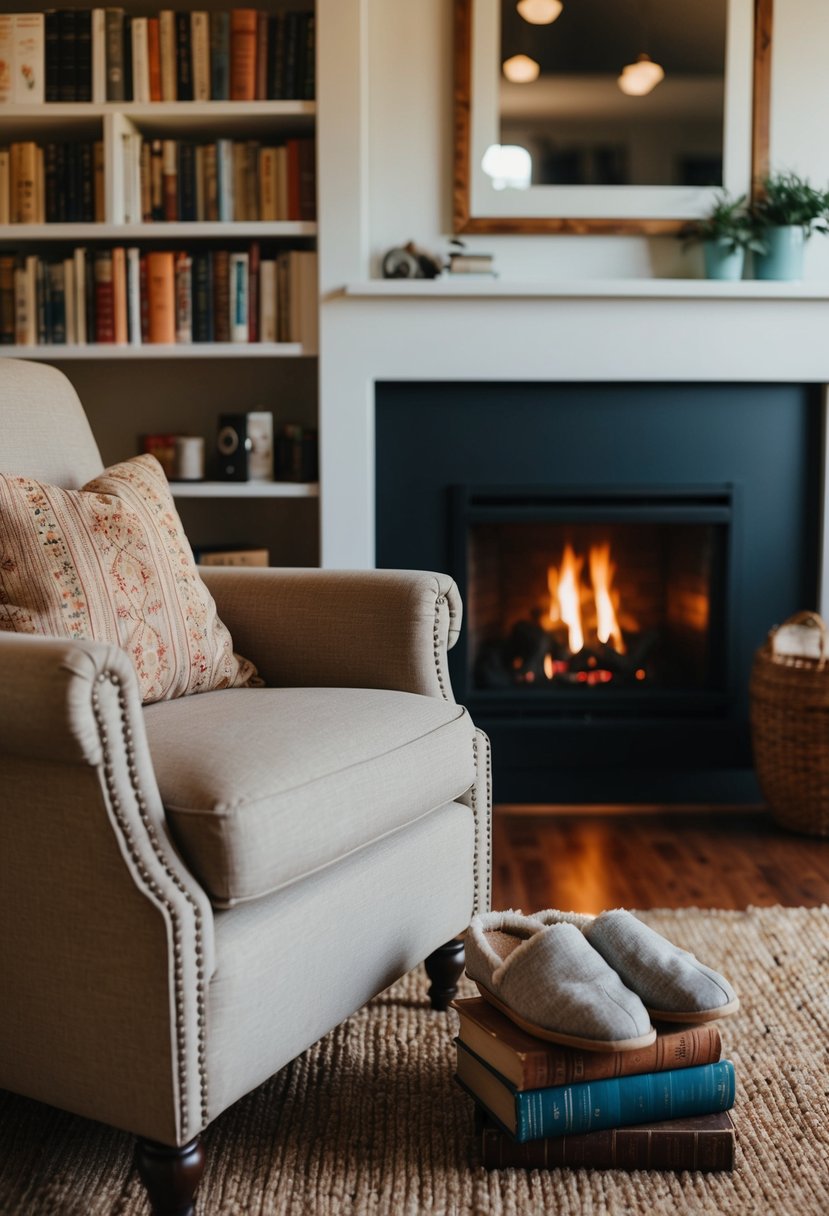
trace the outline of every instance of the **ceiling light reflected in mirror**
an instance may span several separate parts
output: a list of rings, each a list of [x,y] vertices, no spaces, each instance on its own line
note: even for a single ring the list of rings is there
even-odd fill
[[[513,84],[526,84],[534,82],[538,78],[540,71],[540,66],[538,62],[524,54],[517,54],[505,60],[502,66],[505,78]]]
[[[527,23],[535,25],[545,25],[553,23],[561,14],[563,7],[561,0],[518,0],[516,7],[519,14]]]

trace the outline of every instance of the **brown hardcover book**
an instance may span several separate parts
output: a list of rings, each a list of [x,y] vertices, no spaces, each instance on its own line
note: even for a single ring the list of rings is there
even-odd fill
[[[111,252],[97,252],[94,259],[95,342],[100,343],[114,343],[115,339],[113,273],[113,260]]]
[[[160,25],[159,16],[148,18],[147,30],[148,50],[150,100],[154,102],[163,100],[162,87]]]
[[[298,219],[305,221],[316,221],[316,155],[315,140],[308,138],[298,140]]]
[[[234,548],[226,546],[219,548],[208,547],[202,547],[198,550],[197,563],[203,566],[267,567],[269,563],[269,550],[265,548],[244,547]]]
[[[112,250],[113,325],[114,340],[116,344],[126,344],[128,340],[126,260],[124,247],[117,247]]]
[[[267,80],[268,66],[268,13],[261,11],[257,13],[256,50],[256,63],[255,96],[257,100],[268,100],[268,84]]]
[[[510,1168],[545,1169],[562,1167],[591,1169],[730,1171],[734,1166],[736,1140],[733,1123],[728,1111],[713,1114],[520,1143],[499,1128],[486,1121],[482,1131],[481,1148],[482,1163],[486,1169]]]
[[[14,255],[6,255],[0,256],[0,345],[12,345],[15,341],[15,305],[14,282],[15,260]]]
[[[641,1050],[611,1053],[582,1051],[545,1042],[525,1032],[481,997],[455,1000],[453,1006],[460,1018],[459,1040],[520,1090],[542,1088],[713,1063],[721,1058],[722,1045],[719,1030],[713,1025],[659,1029],[655,1043]]]
[[[257,30],[258,18],[256,9],[232,9],[230,16],[230,99],[236,101],[247,101],[256,99],[257,55]]]
[[[148,335],[148,343],[174,344],[176,340],[175,253],[168,251],[152,251],[147,254]]]
[[[228,250],[216,250],[213,255],[213,330],[215,342],[230,342],[230,278],[229,263],[230,255]]]

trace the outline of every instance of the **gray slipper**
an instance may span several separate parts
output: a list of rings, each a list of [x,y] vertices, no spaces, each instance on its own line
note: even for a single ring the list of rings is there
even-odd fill
[[[694,1024],[708,1022],[737,1012],[740,1000],[724,977],[644,924],[628,911],[621,909],[606,911],[594,917],[548,909],[533,914],[533,918],[548,926],[570,924],[579,928],[588,942],[618,974],[625,985],[639,995],[653,1020]]]
[[[467,974],[476,982],[481,995],[527,1032],[546,1040],[584,1050],[615,1051],[644,1048],[654,1042],[656,1034],[640,998],[630,991],[573,924],[556,924],[546,927],[535,919],[508,910],[474,917],[465,938]]]

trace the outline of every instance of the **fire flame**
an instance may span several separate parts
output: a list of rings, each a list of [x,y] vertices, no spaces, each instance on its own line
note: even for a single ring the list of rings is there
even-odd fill
[[[585,645],[582,605],[591,603],[595,618],[595,635],[601,643],[612,646],[619,654],[625,653],[626,647],[616,613],[618,606],[618,594],[612,589],[616,568],[610,557],[610,543],[605,542],[589,547],[588,562],[592,592],[580,583],[585,557],[577,556],[569,543],[565,545],[559,567],[548,567],[548,586],[550,594],[549,620],[553,624],[560,622],[567,626],[569,651],[573,654],[579,653]]]

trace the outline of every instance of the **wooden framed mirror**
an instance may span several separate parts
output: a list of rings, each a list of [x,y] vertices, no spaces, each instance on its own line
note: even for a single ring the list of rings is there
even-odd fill
[[[772,0],[481,0],[455,0],[455,78],[453,228],[456,233],[672,234],[707,211],[718,189],[749,196],[768,173]]]

